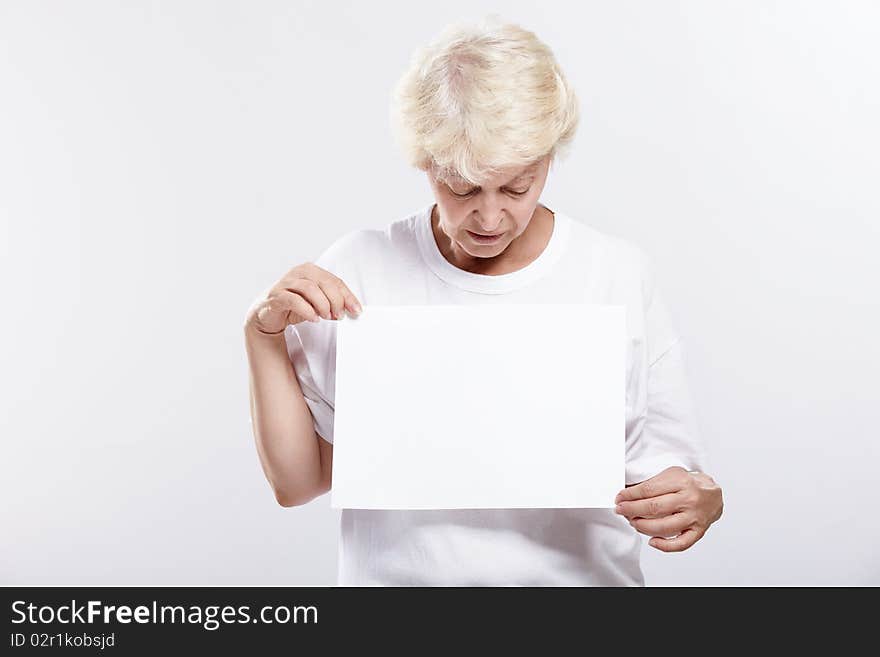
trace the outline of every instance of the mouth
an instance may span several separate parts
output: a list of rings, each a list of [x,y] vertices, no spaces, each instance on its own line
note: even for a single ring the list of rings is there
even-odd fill
[[[468,235],[478,244],[491,244],[497,242],[504,233],[494,234],[490,235],[486,235],[477,233],[467,230]]]

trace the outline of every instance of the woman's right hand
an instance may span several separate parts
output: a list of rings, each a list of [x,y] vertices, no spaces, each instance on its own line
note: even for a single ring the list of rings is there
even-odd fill
[[[289,323],[294,325],[306,320],[316,322],[322,319],[341,319],[345,311],[355,317],[363,310],[357,298],[340,278],[308,261],[291,269],[250,307],[246,315],[245,328],[265,334],[281,334]]]

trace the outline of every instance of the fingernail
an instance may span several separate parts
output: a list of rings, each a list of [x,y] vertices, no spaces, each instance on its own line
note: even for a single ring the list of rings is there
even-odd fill
[[[622,514],[622,508],[619,504],[617,506],[616,504],[614,511],[616,512],[614,513]]]

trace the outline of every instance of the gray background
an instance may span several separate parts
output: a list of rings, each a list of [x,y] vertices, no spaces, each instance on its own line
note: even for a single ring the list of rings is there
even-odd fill
[[[441,2],[437,3],[285,2],[0,2],[0,273],[3,289],[0,490],[0,584],[333,584],[338,516],[326,496],[302,508],[279,508],[261,471],[249,425],[242,320],[251,301],[290,267],[316,256],[338,236],[356,227],[381,227],[432,200],[424,176],[404,165],[388,129],[387,96],[413,51],[449,22],[495,12],[534,31],[553,48],[581,98],[583,119],[571,156],[554,170],[543,200],[552,208],[647,248],[688,349],[688,367],[702,430],[727,504],[724,518],[689,552],[668,556],[646,547],[643,561],[649,585],[737,585],[880,584],[876,431],[878,348],[878,107],[880,9],[870,2],[540,2]]]

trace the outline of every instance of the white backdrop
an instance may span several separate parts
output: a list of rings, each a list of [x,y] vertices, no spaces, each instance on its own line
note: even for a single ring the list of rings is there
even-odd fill
[[[715,477],[725,488],[726,512],[702,542],[683,554],[665,555],[645,547],[644,566],[649,585],[735,585],[880,584],[877,469],[878,272],[880,61],[880,9],[871,2],[442,2],[0,2],[0,278],[3,294],[0,486],[0,584],[334,584],[338,516],[326,496],[302,508],[278,507],[260,468],[249,423],[242,321],[253,298],[289,268],[315,256],[353,227],[381,227],[432,200],[425,178],[402,163],[387,123],[388,95],[414,49],[454,20],[479,18],[491,10],[532,30],[552,47],[581,98],[583,119],[571,156],[556,167],[543,200],[553,208],[647,248],[686,346],[693,392]]]

